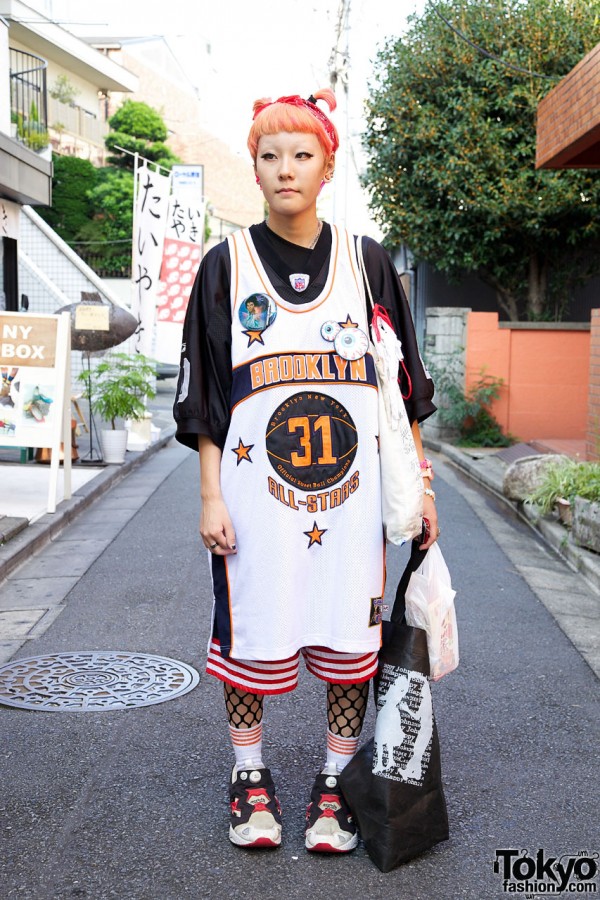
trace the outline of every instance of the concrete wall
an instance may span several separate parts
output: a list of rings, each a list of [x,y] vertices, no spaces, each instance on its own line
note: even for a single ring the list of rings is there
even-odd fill
[[[585,441],[588,427],[588,386],[590,374],[590,326],[586,324],[566,323],[499,323],[497,313],[478,313],[470,312],[467,321],[465,372],[466,390],[478,379],[482,371],[503,379],[500,399],[493,404],[492,411],[504,430],[524,441],[555,438]],[[600,341],[597,360],[600,384]]]
[[[426,364],[436,371],[452,371],[457,383],[464,383],[464,354],[467,337],[467,321],[471,311],[467,308],[430,307],[426,313],[426,334],[424,344],[424,353]],[[441,440],[450,440],[456,437],[457,432],[448,426],[441,423],[438,415],[434,414],[424,425],[424,434],[431,438]],[[438,383],[434,400],[439,410],[448,403]]]

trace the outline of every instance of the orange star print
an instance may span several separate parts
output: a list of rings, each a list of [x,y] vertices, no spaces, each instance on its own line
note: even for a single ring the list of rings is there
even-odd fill
[[[246,460],[252,463],[252,461],[249,454],[252,449],[254,445],[244,445],[240,436],[238,446],[237,448],[232,448],[232,452],[234,452],[237,456],[237,463],[238,467],[242,460]]]
[[[315,520],[311,531],[303,532],[309,539],[308,549],[315,544],[323,545],[321,540],[322,536],[328,529],[319,529],[316,522]]]

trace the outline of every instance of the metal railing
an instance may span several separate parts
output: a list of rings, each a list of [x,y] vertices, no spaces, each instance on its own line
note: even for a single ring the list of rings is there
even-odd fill
[[[36,152],[45,149],[49,143],[47,115],[47,99],[46,76],[47,62],[42,58],[26,52],[10,48],[10,81],[11,103],[11,120],[16,138]]]
[[[107,123],[83,108],[75,104],[66,104],[53,97],[49,97],[48,104],[48,111],[49,127],[58,133],[66,133],[104,148],[104,139],[110,129]]]

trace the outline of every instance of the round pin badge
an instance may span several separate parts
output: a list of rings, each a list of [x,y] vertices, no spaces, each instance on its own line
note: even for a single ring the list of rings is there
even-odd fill
[[[336,321],[332,320],[327,320],[321,327],[321,335],[327,342],[334,342],[341,329],[341,325]]]
[[[273,299],[265,294],[259,293],[255,293],[246,298],[240,305],[238,314],[240,322],[245,330],[252,331],[263,331],[271,325],[275,319],[277,314],[277,307]]]
[[[344,359],[349,360],[355,360],[361,358],[366,354],[369,343],[367,335],[359,328],[342,328],[335,338],[334,343],[334,347],[337,354]]]

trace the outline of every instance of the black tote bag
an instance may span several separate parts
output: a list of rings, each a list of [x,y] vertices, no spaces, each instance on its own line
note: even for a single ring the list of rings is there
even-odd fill
[[[374,680],[374,691],[377,710],[375,737],[364,744],[339,776],[340,786],[356,821],[369,856],[382,872],[388,872],[449,837],[446,803],[442,785],[439,741],[432,708],[429,680],[429,662],[426,631],[406,625],[404,617],[406,589],[411,575],[423,561],[427,551],[418,550],[421,538],[412,541],[411,555],[398,587],[390,621],[383,623],[382,647],[380,651],[378,673]]]

